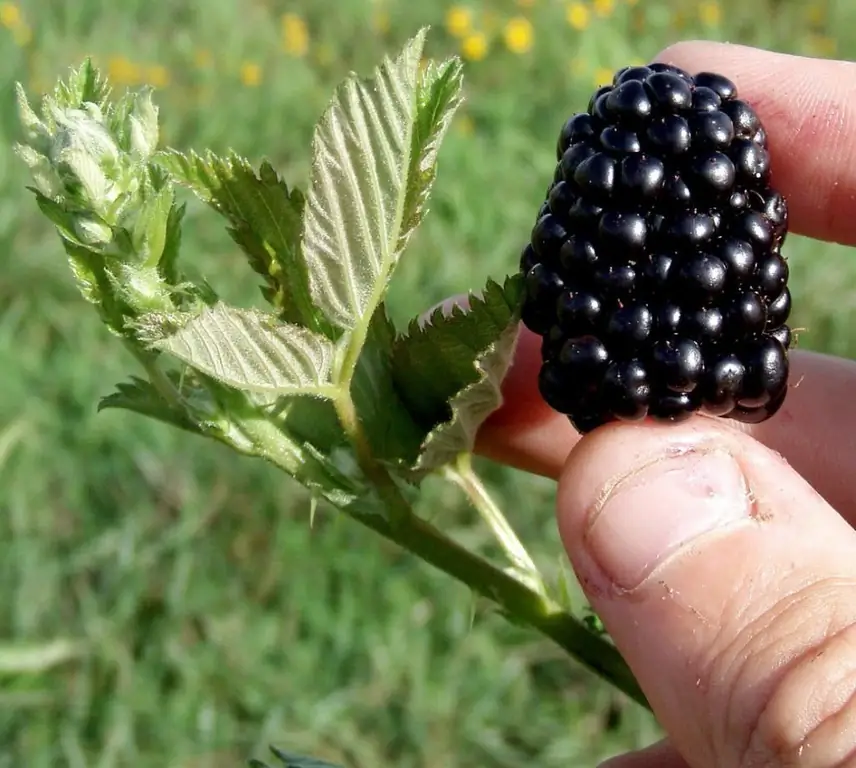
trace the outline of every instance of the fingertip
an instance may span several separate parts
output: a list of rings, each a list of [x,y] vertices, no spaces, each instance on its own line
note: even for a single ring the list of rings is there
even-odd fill
[[[521,324],[513,360],[502,384],[502,392],[503,402],[500,408],[489,416],[486,424],[493,428],[508,429],[523,425],[531,426],[535,423],[552,417],[555,412],[548,406],[541,396],[538,383],[538,378],[541,365],[541,338]]]
[[[525,471],[553,478],[558,477],[565,458],[573,446],[579,439],[579,435],[566,417],[550,408],[539,393],[538,378],[541,365],[541,338],[521,324],[519,337],[512,363],[505,377],[501,388],[503,401],[500,407],[490,415],[480,427],[476,442],[476,450],[480,455]]]
[[[855,532],[780,456],[722,420],[698,416],[678,425],[616,424],[598,429],[583,439],[568,458],[560,477],[557,512],[564,545],[587,596],[641,685],[676,748],[685,754],[701,743],[708,751],[698,764],[712,765],[718,749],[723,755],[744,742],[774,686],[781,686],[779,658],[795,658],[822,643],[827,629],[850,621],[851,613],[835,603],[854,581]],[[720,735],[716,746],[704,735],[712,732]],[[806,685],[802,677],[791,686]]]
[[[629,583],[675,547],[674,541],[690,534],[690,526],[705,524],[698,515],[685,519],[665,514],[666,501],[663,496],[687,491],[679,483],[682,477],[696,471],[690,462],[697,456],[705,456],[718,448],[727,453],[733,449],[733,429],[708,417],[697,415],[680,424],[659,423],[649,420],[638,422],[613,422],[598,428],[581,439],[568,456],[560,473],[557,494],[557,520],[561,536],[572,562],[589,587],[607,591],[618,585],[621,590],[631,589],[638,585]],[[610,509],[617,509],[619,497],[623,512],[604,515],[608,500]],[[714,507],[710,513],[717,516],[722,511]],[[680,507],[683,499],[679,497],[673,505]],[[719,464],[716,472],[725,471]]]
[[[818,239],[847,243],[856,242],[856,219],[851,215],[853,200],[856,195],[856,174],[853,170],[856,157],[856,143],[853,139],[856,118],[854,78],[856,67],[853,62],[805,57],[736,44],[708,41],[683,41],[669,46],[657,55],[656,60],[675,65],[695,74],[701,71],[715,71],[727,76],[737,84],[739,98],[750,103],[762,120],[768,135],[773,185],[788,199],[790,230]]]
[[[654,61],[660,62],[680,67],[695,74],[700,64],[714,59],[724,63],[730,60],[746,59],[747,55],[753,52],[768,53],[759,49],[744,45],[728,42],[699,39],[692,39],[678,41],[670,44],[664,48],[654,57]]]

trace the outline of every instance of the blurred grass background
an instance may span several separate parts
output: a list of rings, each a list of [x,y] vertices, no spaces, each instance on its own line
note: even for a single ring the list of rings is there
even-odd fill
[[[395,0],[121,0],[0,2],[0,143],[0,603],[0,767],[236,766],[271,742],[340,761],[351,768],[583,766],[656,737],[655,723],[536,637],[489,615],[471,624],[472,600],[465,590],[327,511],[309,528],[309,497],[268,468],[127,413],[95,414],[96,402],[133,364],[74,291],[55,235],[38,213],[9,147],[17,134],[11,84],[20,79],[35,94],[90,54],[118,86],[157,85],[166,142],[181,148],[235,149],[256,161],[267,155],[292,183],[306,184],[309,135],[334,86],[351,68],[364,72],[423,25],[431,22],[430,56],[460,53],[466,61],[466,101],[444,146],[431,213],[397,276],[390,302],[399,321],[443,298],[513,270],[552,170],[554,138],[565,116],[585,105],[590,90],[623,64],[645,61],[670,42],[692,37],[737,41],[801,54],[845,58],[856,56],[856,5],[845,0],[706,0],[505,0],[462,2]],[[846,355],[856,354],[856,265],[845,249],[791,237],[789,251],[801,346]],[[560,553],[552,521],[553,486],[548,481],[481,464],[491,486],[548,571],[559,566]],[[254,299],[258,288],[214,216],[191,203],[184,243],[184,256],[235,301]],[[424,512],[475,548],[488,542],[454,489],[431,483],[422,502]]]

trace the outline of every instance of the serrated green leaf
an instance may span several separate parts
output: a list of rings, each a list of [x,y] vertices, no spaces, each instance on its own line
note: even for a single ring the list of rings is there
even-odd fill
[[[110,409],[124,409],[154,419],[194,434],[201,434],[201,430],[188,416],[184,411],[171,407],[149,381],[136,377],[132,377],[129,381],[118,384],[115,392],[101,399],[98,405],[98,411]]]
[[[78,69],[72,69],[66,79],[58,82],[51,95],[45,99],[52,102],[60,108],[77,108],[87,102],[102,108],[108,98],[111,90],[107,81],[88,57]]]
[[[42,145],[45,151],[49,151],[50,137],[46,134],[42,137],[37,137],[31,134],[30,138],[31,146],[17,143],[13,146],[13,150],[22,161],[28,166],[36,191],[51,199],[57,198],[63,192],[63,181],[59,174],[53,166],[48,156],[38,151],[35,146]],[[27,188],[33,190],[32,186]]]
[[[63,237],[62,243],[68,259],[68,263],[82,296],[89,302],[96,304],[100,315],[110,331],[118,335],[123,335],[124,315],[132,311],[114,292],[114,282],[105,268],[100,256],[84,246],[76,244]]]
[[[182,234],[182,225],[186,210],[186,204],[176,204],[174,201],[170,208],[165,231],[165,239],[159,263],[158,268],[164,280],[171,285],[177,284],[180,279],[177,263],[180,251]]]
[[[519,331],[516,320],[506,328],[496,341],[476,362],[479,378],[456,395],[450,402],[451,418],[431,431],[426,438],[415,466],[416,471],[430,471],[450,463],[461,453],[472,451],[479,428],[488,416],[502,404],[501,385],[512,359]]]
[[[16,105],[21,126],[28,144],[44,142],[48,134],[47,128],[41,119],[37,116],[30,103],[23,86],[19,81],[14,84]],[[49,148],[49,143],[43,143],[36,148],[43,154]]]
[[[134,326],[140,340],[153,348],[170,354],[217,381],[240,390],[277,396],[292,395],[334,396],[337,390],[329,383],[335,347],[331,341],[302,327],[280,322],[274,316],[254,310],[240,309],[220,303],[196,312],[163,314],[153,313],[143,316]]]
[[[439,64],[431,62],[423,73],[417,93],[418,102],[414,134],[412,143],[411,164],[403,216],[403,224],[399,250],[403,249],[407,240],[422,220],[426,211],[425,206],[436,175],[437,154],[443,138],[462,100],[463,68],[459,59],[453,58]]]
[[[315,758],[288,753],[279,749],[274,747],[269,748],[274,755],[282,764],[282,768],[342,768],[342,766]],[[253,768],[273,768],[260,760],[256,759],[251,759],[248,764]]]
[[[329,455],[337,448],[349,445],[349,441],[342,428],[333,404],[329,399],[312,398],[293,396],[279,399],[275,408],[279,411],[280,422],[290,435],[306,443],[310,443],[322,454]]]
[[[304,246],[312,295],[332,323],[345,330],[365,328],[385,292],[390,277],[407,242],[420,219],[434,171],[437,147],[460,96],[460,70],[452,64],[436,70],[427,78],[420,78],[419,67],[425,40],[425,29],[410,41],[396,59],[386,58],[369,81],[351,77],[337,89],[334,99],[317,125],[312,142],[312,166],[304,224]]]
[[[507,279],[504,286],[489,280],[480,298],[471,295],[467,311],[456,306],[448,315],[439,307],[425,323],[411,322],[407,335],[397,339],[393,354],[393,377],[401,398],[425,430],[426,434],[416,466],[419,471],[426,471],[447,464],[460,453],[472,449],[478,428],[487,416],[501,404],[500,387],[511,360],[518,332],[520,279],[514,276]]]
[[[425,322],[411,321],[407,334],[398,338],[394,346],[393,363],[395,383],[409,409],[424,427],[430,429],[449,418],[449,400],[480,377],[475,364],[478,357],[490,347],[516,318],[520,289],[518,277],[512,276],[502,286],[490,279],[480,297],[470,296],[468,310],[456,305],[447,313],[439,306]]]
[[[53,223],[61,237],[72,244],[83,247],[83,243],[79,239],[75,231],[75,217],[59,203],[48,197],[36,188],[28,187],[35,195],[37,204],[42,213]]]
[[[59,204],[30,187],[35,192],[37,205],[41,211],[56,227],[66,253],[69,266],[80,293],[86,301],[101,306],[105,287],[104,271],[97,254],[84,245],[77,237],[74,231],[74,218]],[[107,311],[103,305],[101,311]]]
[[[153,186],[147,190],[147,194],[141,198],[134,227],[131,233],[131,243],[135,253],[145,266],[149,267],[160,264],[166,243],[168,226],[175,195],[173,186],[168,184],[158,189]]]
[[[153,99],[153,89],[148,86],[135,93],[133,107],[128,116],[127,129],[130,152],[143,160],[148,159],[156,150],[159,141],[158,108]]]
[[[409,465],[417,456],[424,433],[400,397],[392,376],[392,356],[396,335],[395,329],[387,315],[385,305],[381,304],[374,314],[356,369],[351,388],[351,393],[374,456],[381,460],[396,464],[403,462]]]
[[[188,187],[204,202],[216,210],[227,219],[229,234],[245,253],[251,266],[267,283],[262,293],[284,321],[302,325],[329,336],[333,335],[329,326],[312,301],[306,264],[302,256],[300,244],[304,198],[298,189],[288,187],[268,162],[263,163],[257,174],[246,160],[233,153],[223,159],[210,152],[202,156],[192,152],[187,155],[172,150],[159,154],[158,161],[176,181]]]

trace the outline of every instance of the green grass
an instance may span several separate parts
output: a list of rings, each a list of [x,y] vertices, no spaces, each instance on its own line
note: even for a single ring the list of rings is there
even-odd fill
[[[267,155],[292,183],[305,184],[308,138],[332,88],[350,69],[366,70],[426,22],[435,23],[429,52],[446,55],[458,45],[442,28],[446,4],[387,0],[388,30],[380,32],[370,0],[251,2],[27,0],[20,9],[33,37],[1,27],[0,218],[0,545],[0,766],[180,766],[190,768],[237,766],[271,742],[359,767],[581,766],[656,738],[655,723],[533,635],[488,614],[471,625],[472,599],[465,590],[325,509],[310,528],[308,495],[266,466],[122,412],[95,413],[96,400],[133,368],[129,358],[75,292],[56,239],[24,189],[25,176],[9,150],[17,129],[10,88],[16,79],[37,90],[88,55],[121,74],[113,57],[122,55],[154,78],[153,64],[167,68],[170,82],[159,94],[166,142],[182,148],[236,149],[255,160]],[[467,103],[444,145],[432,211],[395,280],[391,304],[398,321],[446,297],[512,271],[551,172],[552,142],[564,116],[585,102],[597,69],[648,58],[672,40],[703,35],[807,54],[834,43],[841,58],[856,55],[856,7],[841,0],[808,25],[806,13],[823,7],[790,0],[723,3],[722,26],[706,27],[691,17],[678,29],[673,11],[688,7],[684,1],[642,0],[632,9],[622,0],[583,35],[566,26],[560,3],[537,0],[529,9],[487,2],[495,25],[518,13],[532,18],[536,48],[521,57],[502,50],[498,36],[485,60],[467,65]],[[794,237],[790,242],[796,326],[804,327],[800,345],[856,357],[856,265],[847,250]],[[552,519],[553,486],[544,480],[481,464],[512,520],[548,568],[556,568],[561,554]],[[233,301],[258,302],[257,285],[213,215],[191,204],[184,256]],[[426,491],[421,511],[474,547],[488,546],[484,533],[455,491],[436,481]],[[308,21],[311,37],[307,58],[289,58],[281,51],[279,15],[294,9]],[[6,646],[48,652],[57,641],[69,641],[66,653],[20,669]],[[262,79],[254,88],[241,83],[242,65],[258,64]],[[0,20],[11,20],[8,6],[0,6]],[[207,50],[214,64],[199,66]]]

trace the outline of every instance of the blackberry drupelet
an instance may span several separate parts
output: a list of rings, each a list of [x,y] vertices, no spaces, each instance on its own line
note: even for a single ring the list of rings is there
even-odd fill
[[[714,72],[692,75],[674,66],[657,63],[619,70],[611,84],[595,91],[585,112],[568,118],[558,137],[556,172],[519,265],[526,285],[521,317],[528,328],[543,337],[539,385],[543,398],[584,433],[615,420],[653,419],[678,422],[698,411],[756,424],[779,410],[787,394],[790,299],[787,262],[780,253],[789,226],[786,200],[770,186],[770,158],[763,126],[751,106],[739,98],[734,82]]]

